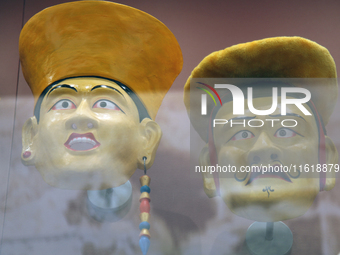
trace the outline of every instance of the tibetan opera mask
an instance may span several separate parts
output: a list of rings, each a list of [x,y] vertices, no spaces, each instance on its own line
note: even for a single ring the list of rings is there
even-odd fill
[[[335,64],[327,49],[309,40],[298,37],[278,37],[237,45],[209,55],[194,69],[184,88],[184,100],[193,126],[206,143],[200,154],[199,170],[203,176],[205,193],[210,197],[220,195],[231,211],[240,216],[253,220],[265,222],[273,222],[297,217],[305,213],[312,204],[319,191],[332,189],[335,183],[334,172],[337,166],[338,154],[333,142],[326,134],[325,126],[328,122],[337,99],[337,85]],[[202,95],[210,93],[213,98]]]
[[[121,185],[127,181],[137,168],[144,169],[144,156],[146,168],[151,167],[161,136],[160,127],[154,120],[163,99],[182,67],[182,57],[180,48],[175,37],[165,25],[155,18],[141,11],[124,5],[103,1],[78,1],[58,5],[45,9],[32,17],[22,29],[19,46],[21,63],[24,76],[35,97],[35,109],[34,116],[27,120],[23,128],[23,139],[22,162],[27,165],[35,165],[47,183],[56,187],[68,189],[105,189]]]

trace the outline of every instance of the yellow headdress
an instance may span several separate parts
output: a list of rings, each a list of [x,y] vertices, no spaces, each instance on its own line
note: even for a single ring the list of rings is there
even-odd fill
[[[327,49],[314,42],[304,38],[298,37],[276,37],[235,45],[223,50],[214,52],[204,58],[198,66],[193,70],[184,87],[184,102],[191,119],[192,124],[203,140],[207,141],[207,128],[209,115],[201,115],[201,110],[199,106],[194,109],[190,109],[190,82],[191,78],[336,78],[336,67],[333,59]],[[330,79],[325,83],[321,83],[323,87],[303,84],[295,84],[300,87],[306,87],[311,93],[314,104],[326,125],[332,112],[336,102],[338,88],[336,79]],[[214,107],[208,103],[208,110]]]
[[[126,85],[139,96],[148,111],[150,117],[154,119],[164,97],[182,68],[182,57],[181,50],[176,39],[170,30],[161,22],[149,14],[128,6],[105,1],[78,1],[61,4],[47,8],[35,15],[26,23],[20,35],[19,47],[21,64],[24,76],[33,93],[36,102],[42,91],[52,83],[65,78],[81,76],[97,76],[116,80]]]

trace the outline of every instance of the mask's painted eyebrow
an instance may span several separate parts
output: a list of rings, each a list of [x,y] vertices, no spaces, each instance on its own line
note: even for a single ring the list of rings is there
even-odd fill
[[[232,120],[245,119],[253,119],[257,117],[255,116],[238,116],[240,117],[235,117],[228,120],[228,121]]]
[[[77,92],[78,92],[73,86],[66,84],[63,84],[59,85],[55,87],[54,87],[48,92],[47,96],[49,96],[50,93],[56,89],[61,88],[68,88],[73,90]]]
[[[243,119],[247,120],[248,119],[253,119],[257,117],[255,116],[238,116],[240,117],[236,117],[229,119],[227,123],[225,124],[224,124],[225,126],[228,122],[229,123],[230,120],[238,120]]]
[[[271,117],[282,117],[288,115],[289,116],[293,116],[301,118],[305,121],[306,121],[303,117],[297,114],[293,113],[286,113],[286,115],[276,114],[278,115],[268,115]]]
[[[106,85],[97,85],[90,90],[92,91],[98,88],[108,88],[113,90],[119,93],[120,94],[125,98],[123,94],[118,90],[110,86]]]

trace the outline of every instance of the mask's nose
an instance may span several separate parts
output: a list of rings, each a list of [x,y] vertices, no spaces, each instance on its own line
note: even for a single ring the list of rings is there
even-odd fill
[[[270,138],[267,133],[263,132],[262,132],[251,149],[250,150],[248,154],[247,160],[249,165],[256,164],[265,163],[269,163],[276,160],[280,160],[281,156],[281,150],[276,146],[275,145]]]
[[[67,120],[66,124],[66,128],[74,130],[76,132],[85,132],[98,127],[98,122],[94,116],[91,108],[86,100],[82,100],[80,104],[78,106],[72,117]]]

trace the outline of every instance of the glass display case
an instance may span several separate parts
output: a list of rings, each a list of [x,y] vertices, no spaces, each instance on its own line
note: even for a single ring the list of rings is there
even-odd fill
[[[210,198],[205,194],[202,177],[192,172],[190,154],[192,147],[203,148],[205,144],[191,126],[183,100],[183,88],[191,72],[203,58],[212,52],[240,43],[275,36],[295,35],[308,38],[326,47],[334,58],[336,64],[340,62],[339,36],[338,29],[340,23],[337,12],[340,3],[331,0],[321,3],[306,1],[295,2],[241,1],[141,1],[127,0],[120,3],[145,11],[163,22],[176,37],[183,53],[183,69],[166,95],[159,109],[156,119],[163,133],[153,165],[147,172],[151,179],[150,225],[151,243],[147,254],[220,255],[249,255],[246,240],[247,229],[254,221],[233,214],[221,197]],[[139,246],[140,202],[140,178],[143,174],[143,169],[137,169],[130,179],[132,195],[116,215],[96,208],[89,200],[86,190],[59,189],[46,183],[34,166],[24,166],[21,161],[22,149],[22,128],[25,122],[34,113],[34,98],[23,76],[19,62],[18,43],[20,31],[25,23],[35,14],[47,7],[66,2],[58,0],[15,0],[0,2],[0,75],[1,79],[0,106],[1,127],[0,132],[0,255],[55,255],[68,254],[81,255],[142,254]],[[337,255],[340,251],[340,186],[338,180],[332,190],[319,193],[310,208],[302,216],[284,221],[293,234],[292,255]],[[338,129],[340,122],[340,102],[338,101],[326,127],[328,135],[340,151],[340,137]]]

